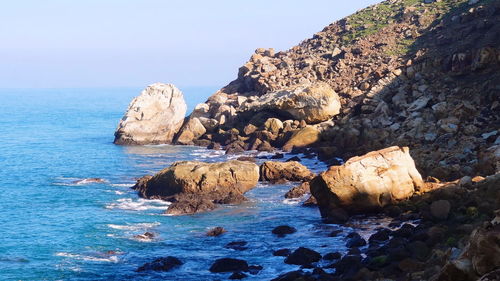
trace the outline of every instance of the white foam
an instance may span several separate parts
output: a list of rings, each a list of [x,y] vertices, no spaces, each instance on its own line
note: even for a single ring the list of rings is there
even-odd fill
[[[301,199],[299,198],[290,198],[292,199],[287,199],[283,200],[283,203],[289,205],[296,205],[300,203],[301,201]]]
[[[140,198],[135,200],[128,198],[117,199],[116,203],[111,203],[105,206],[105,208],[110,209],[132,210],[136,211],[153,210],[166,210],[171,203],[166,201],[160,200],[149,200]]]
[[[127,183],[123,183],[121,184],[110,184],[110,186],[115,187],[126,187],[128,188],[134,186],[134,184]]]
[[[80,260],[88,261],[105,262],[111,262],[115,263],[118,262],[119,258],[118,257],[113,255],[108,257],[103,257],[89,256],[74,254],[63,252],[59,252],[55,254],[57,256],[75,259]]]
[[[154,223],[142,223],[130,224],[122,225],[112,224],[108,224],[107,226],[113,229],[124,230],[136,231],[137,230],[148,229],[153,228],[160,225],[162,223],[156,222],[152,222]]]

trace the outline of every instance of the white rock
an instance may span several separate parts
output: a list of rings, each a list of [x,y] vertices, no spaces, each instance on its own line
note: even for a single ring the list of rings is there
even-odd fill
[[[119,144],[133,144],[137,145],[150,144],[171,143],[175,134],[176,134],[182,125],[186,113],[187,107],[182,92],[171,84],[156,83],[149,86],[137,97],[132,100],[115,133],[115,138],[114,143]]]

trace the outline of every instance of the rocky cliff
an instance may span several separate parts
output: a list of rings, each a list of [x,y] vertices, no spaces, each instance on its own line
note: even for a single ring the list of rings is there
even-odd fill
[[[248,62],[240,68],[236,79],[210,97],[206,102],[197,106],[181,130],[182,139],[179,143],[205,145],[218,143],[232,150],[252,149],[269,150],[276,148],[296,149],[302,147],[313,148],[325,160],[335,157],[345,158],[394,145],[410,147],[418,168],[422,170],[423,175],[449,179],[475,174],[491,174],[499,170],[500,75],[500,0],[469,0],[388,0],[360,11],[326,27],[312,37],[287,51],[275,53],[273,49],[257,49]],[[270,117],[281,121],[274,131],[265,126]]]

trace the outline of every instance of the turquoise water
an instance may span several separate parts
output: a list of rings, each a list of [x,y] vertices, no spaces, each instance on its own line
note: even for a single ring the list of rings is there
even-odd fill
[[[250,201],[240,206],[226,206],[213,212],[189,216],[166,216],[161,213],[169,206],[164,202],[139,199],[131,188],[136,178],[160,170],[175,161],[194,159],[212,161],[226,159],[221,153],[188,146],[154,146],[128,147],[112,145],[113,131],[132,97],[138,94],[140,89],[86,89],[82,90],[0,90],[0,224],[2,229],[0,239],[0,280],[156,280],[161,277],[167,280],[203,280],[226,279],[230,274],[213,274],[207,271],[214,259],[222,257],[237,257],[246,259],[250,264],[263,265],[263,272],[246,280],[266,280],[298,267],[284,264],[283,257],[272,257],[272,250],[288,247],[308,246],[324,253],[344,249],[342,238],[328,238],[327,234],[339,226],[322,224],[317,209],[301,207],[298,203],[284,200],[283,195],[293,184],[275,185],[260,185],[248,194]],[[137,267],[156,258],[169,255],[179,257],[185,264],[180,268],[168,273],[135,273]],[[207,97],[214,89],[199,89],[185,94],[190,108]],[[276,238],[270,231],[279,224],[288,224],[297,228],[298,232],[286,238]],[[247,251],[237,251],[223,248],[226,243],[237,240],[249,241]],[[228,232],[220,238],[205,237],[208,228],[222,225]],[[78,180],[95,177],[105,179],[103,184],[75,184]],[[155,233],[157,237],[152,242],[133,238],[147,231]],[[324,169],[324,165],[309,159],[306,164],[317,171]]]

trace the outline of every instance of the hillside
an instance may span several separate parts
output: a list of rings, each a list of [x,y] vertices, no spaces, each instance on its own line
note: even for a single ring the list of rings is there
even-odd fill
[[[410,0],[390,0],[367,8],[327,26],[312,37],[287,51],[275,53],[273,49],[258,49],[246,64],[239,69],[238,78],[211,96],[205,104],[198,105],[185,124],[178,137],[178,144],[224,145],[229,152],[250,149],[269,150],[282,147],[288,143],[287,149],[313,148],[325,161],[338,156],[344,158],[393,145],[409,146],[420,170],[425,175],[445,179],[455,179],[464,175],[491,174],[498,170],[499,145],[500,41],[500,1],[475,1],[453,0],[434,1]],[[312,101],[307,95],[314,96],[317,84],[327,83],[335,93],[334,97],[340,102],[340,111],[308,121],[306,108],[306,118],[297,119],[297,115],[283,107],[283,96],[291,92],[306,93],[302,101],[285,99],[284,103],[315,108],[325,105],[322,99]],[[264,122],[270,117],[279,119],[278,131],[272,133]],[[298,132],[308,129],[307,140],[302,140]],[[268,103],[279,96],[281,104]],[[302,89],[312,85],[311,91]]]

